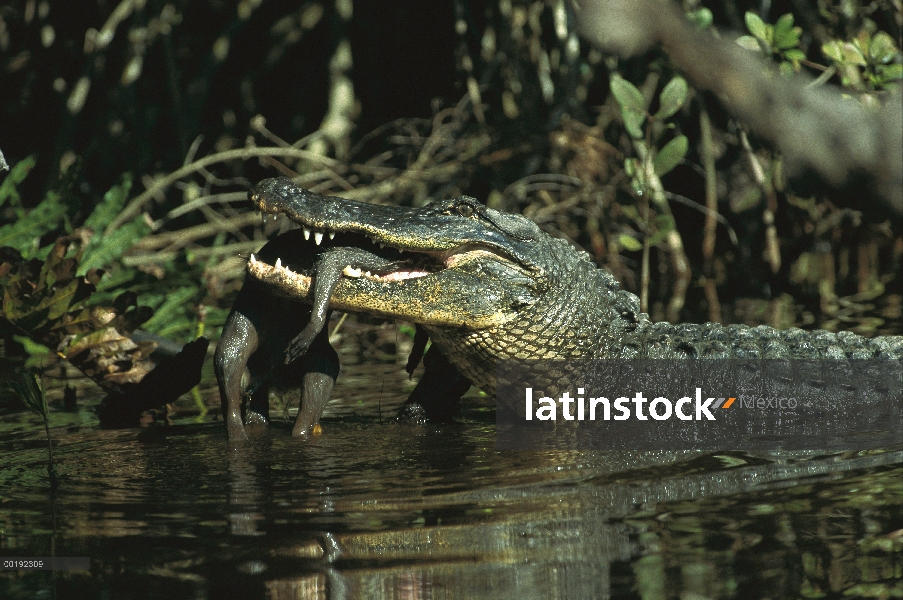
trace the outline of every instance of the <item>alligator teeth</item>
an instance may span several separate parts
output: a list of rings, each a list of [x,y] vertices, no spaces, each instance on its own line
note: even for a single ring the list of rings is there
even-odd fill
[[[343,274],[349,277],[358,278],[361,276],[361,270],[352,267],[349,265],[343,269]]]
[[[385,244],[380,242],[379,245],[380,249],[385,248]]]
[[[399,248],[398,250],[399,254],[403,253],[404,251],[403,249]]]
[[[311,233],[309,229],[305,228],[303,228],[303,233],[305,240],[309,240],[310,238]]]
[[[372,277],[372,275],[370,271],[367,271],[363,274],[368,277]]]
[[[320,245],[322,241],[323,237],[323,233],[321,232],[314,232],[314,237],[316,245]]]
[[[255,264],[257,261],[253,253],[251,253],[250,258],[250,262],[251,264]]]
[[[332,231],[327,235],[329,235],[329,239],[332,240],[335,238],[336,232]]]
[[[275,263],[275,269],[280,269],[282,266],[281,262],[281,258],[277,258],[276,262]]]

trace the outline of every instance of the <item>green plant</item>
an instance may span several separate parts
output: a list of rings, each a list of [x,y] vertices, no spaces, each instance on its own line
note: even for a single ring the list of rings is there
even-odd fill
[[[126,173],[122,178],[122,183],[110,189],[86,220],[83,226],[94,232],[83,251],[83,255],[79,269],[79,274],[83,274],[94,268],[108,265],[117,260],[139,240],[151,231],[151,226],[142,215],[115,229],[111,225],[122,209],[129,196],[132,184],[130,173]]]
[[[67,214],[67,208],[63,202],[59,191],[49,191],[39,205],[30,211],[23,208],[16,186],[24,180],[35,164],[35,157],[31,156],[14,165],[0,185],[0,208],[8,203],[12,207],[16,221],[0,227],[0,247],[5,246],[14,248],[27,257],[39,254],[39,241],[41,236],[57,227]]]
[[[807,59],[805,54],[799,47],[802,28],[794,26],[794,17],[790,13],[780,16],[774,25],[765,23],[759,16],[752,12],[746,12],[745,17],[746,25],[752,36],[743,36],[737,39],[738,44],[750,50],[761,51],[767,56],[775,56],[780,60],[779,67],[782,73],[798,72],[800,68],[800,61]]]
[[[42,384],[38,375],[33,372],[21,374],[21,381],[12,381],[11,387],[26,406],[33,412],[42,418],[48,445],[48,464],[47,468],[52,491],[57,489],[59,482],[54,466],[52,441],[49,430],[48,407]]]
[[[700,8],[686,12],[686,18],[694,24],[700,30],[708,29],[712,25],[714,17],[712,12],[709,8],[701,7]]]
[[[882,31],[871,33],[863,28],[851,41],[833,40],[822,45],[823,54],[834,62],[840,74],[843,85],[859,89],[883,90],[897,83],[903,78],[903,55],[890,35]]]
[[[28,158],[15,165],[0,186],[0,203],[9,202],[20,219],[0,228],[0,243],[4,244],[0,261],[0,292],[3,301],[0,325],[25,347],[30,356],[25,366],[32,367],[54,361],[63,356],[106,389],[118,389],[119,385],[138,381],[153,367],[146,359],[153,350],[154,344],[134,344],[126,335],[151,317],[152,310],[139,306],[135,295],[119,292],[109,306],[91,300],[105,273],[95,265],[115,260],[150,228],[134,222],[114,232],[99,231],[84,245],[73,244],[72,238],[64,235],[51,244],[41,248],[39,240],[42,235],[59,228],[68,212],[60,191],[49,192],[38,206],[29,211],[23,208],[16,186],[23,181],[34,164],[34,158]],[[100,227],[123,205],[131,182],[125,177],[122,185],[112,188],[86,221],[86,226]]]
[[[675,128],[668,120],[684,106],[688,95],[688,83],[680,76],[673,77],[664,87],[658,97],[659,109],[653,114],[647,110],[648,103],[639,89],[616,73],[610,80],[612,94],[619,105],[625,128],[631,138],[634,156],[625,158],[624,167],[634,193],[640,198],[640,210],[626,207],[625,212],[644,234],[642,243],[629,233],[621,233],[618,238],[621,247],[627,250],[642,250],[641,310],[648,309],[649,246],[663,244],[671,254],[677,278],[668,309],[668,318],[674,320],[679,318],[690,276],[689,268],[680,235],[676,228],[661,177],[675,168],[685,157],[689,144],[687,137],[679,134],[666,141],[666,133]],[[650,198],[654,204],[657,214],[650,219]]]
[[[612,93],[619,105],[625,128],[633,140],[638,157],[626,157],[624,164],[626,174],[630,177],[631,187],[641,197],[648,193],[650,184],[656,185],[654,181],[671,171],[683,160],[688,149],[688,138],[683,135],[676,135],[657,149],[658,145],[665,139],[665,132],[675,127],[666,121],[679,111],[686,101],[688,90],[687,82],[680,75],[672,78],[659,95],[659,109],[652,115],[646,109],[646,102],[641,92],[632,84],[618,75],[614,75],[611,80]],[[653,245],[660,243],[673,227],[673,221],[664,195],[653,194],[653,199],[662,213],[655,220],[649,243]],[[639,250],[643,245],[631,235],[624,233],[618,239],[626,250]],[[636,219],[640,218],[636,211],[628,209],[626,213]]]

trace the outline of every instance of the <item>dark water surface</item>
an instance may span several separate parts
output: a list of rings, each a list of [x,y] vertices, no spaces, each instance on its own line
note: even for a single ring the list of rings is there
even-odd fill
[[[279,420],[242,447],[230,447],[220,421],[192,415],[193,401],[187,399],[173,426],[102,432],[90,412],[54,413],[55,458],[62,485],[51,496],[46,475],[47,442],[31,415],[9,414],[0,419],[0,556],[90,556],[90,572],[0,572],[0,598],[619,598],[891,598],[903,595],[903,448],[854,453],[749,454],[731,451],[704,453],[496,452],[493,402],[472,391],[459,422],[443,427],[394,424],[388,418],[411,389],[393,347],[342,343],[344,371],[321,436],[305,443],[290,437],[290,423]]]

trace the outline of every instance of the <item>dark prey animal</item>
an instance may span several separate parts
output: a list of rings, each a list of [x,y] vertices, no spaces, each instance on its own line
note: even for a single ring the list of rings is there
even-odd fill
[[[285,215],[310,231],[335,237],[336,245],[357,247],[391,259],[401,253],[419,267],[401,269],[388,278],[342,277],[331,294],[330,308],[387,316],[420,324],[456,372],[491,395],[495,393],[495,365],[502,359],[602,359],[625,358],[679,359],[744,358],[827,359],[903,359],[903,336],[867,338],[848,332],[781,330],[763,326],[655,323],[639,310],[639,298],[620,288],[613,276],[595,265],[586,253],[545,233],[526,217],[489,209],[469,196],[437,201],[420,208],[374,205],[314,194],[295,185],[290,179],[265,180],[250,190],[249,197],[262,212]],[[254,279],[273,294],[310,301],[311,279],[290,269],[276,269],[265,259],[249,265],[249,280]],[[568,388],[567,382],[552,380],[536,386],[543,389]]]
[[[279,236],[264,246],[256,257],[252,254],[250,264],[265,260],[277,269],[289,269],[310,274],[315,282],[313,307],[300,301],[272,295],[263,284],[251,278],[246,281],[223,328],[223,334],[215,352],[214,364],[221,394],[223,413],[230,439],[242,439],[246,437],[243,425],[242,404],[243,392],[252,395],[243,419],[250,424],[267,422],[270,393],[301,388],[301,404],[292,435],[307,435],[318,421],[329,398],[340,369],[338,355],[329,343],[324,326],[330,316],[327,308],[329,297],[344,271],[355,277],[399,268],[400,262],[382,258],[360,249],[320,245],[321,237],[317,236],[316,243],[306,243],[311,233],[298,229]],[[283,360],[288,350],[292,360]]]

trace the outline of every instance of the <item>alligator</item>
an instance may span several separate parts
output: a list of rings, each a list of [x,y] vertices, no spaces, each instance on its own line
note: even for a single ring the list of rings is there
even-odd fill
[[[850,332],[779,330],[764,326],[656,323],[640,310],[637,296],[621,288],[611,273],[599,268],[586,252],[549,235],[524,216],[494,210],[467,196],[436,201],[421,207],[384,206],[319,195],[295,185],[289,178],[265,179],[249,191],[249,199],[262,213],[286,216],[299,225],[305,237],[331,235],[337,245],[359,249],[402,265],[388,274],[345,273],[331,291],[329,308],[390,317],[419,324],[442,355],[437,373],[459,374],[458,390],[465,379],[492,396],[496,390],[496,363],[504,359],[711,359],[715,358],[858,359],[903,359],[903,335],[866,338]],[[259,259],[248,264],[249,278],[276,296],[311,304],[314,292],[311,277],[293,269],[284,256],[281,264]]]

